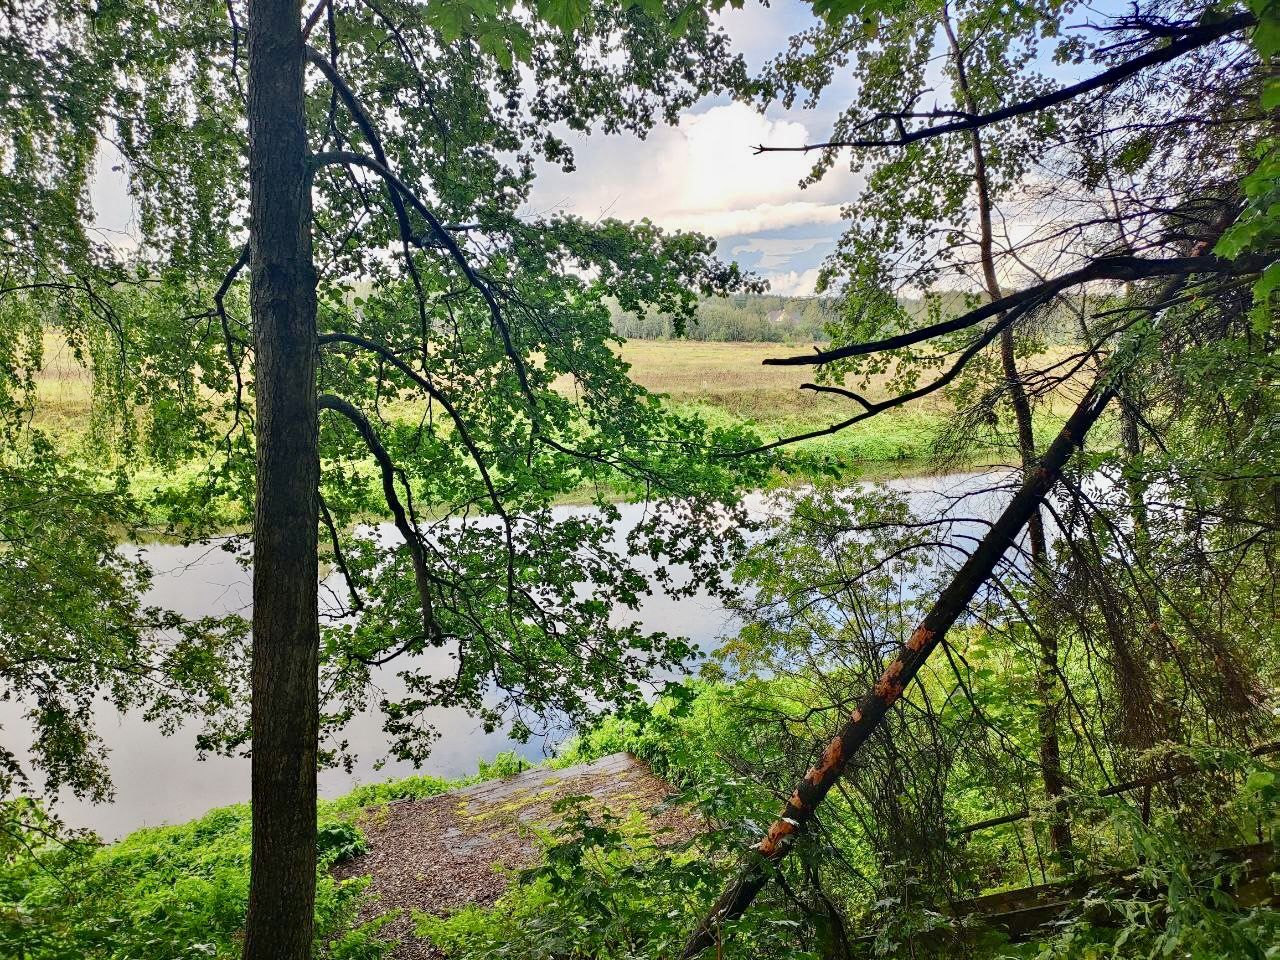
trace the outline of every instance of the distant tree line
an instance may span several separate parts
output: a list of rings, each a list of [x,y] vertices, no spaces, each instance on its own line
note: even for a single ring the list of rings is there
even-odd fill
[[[682,325],[671,313],[653,311],[640,315],[623,311],[615,304],[611,309],[613,331],[626,339],[663,339],[682,336],[692,340],[720,342],[787,342],[803,340],[828,340],[824,325],[830,321],[833,304],[825,298],[813,297],[806,298],[763,295],[703,298],[697,306],[695,316]]]
[[[610,305],[612,329],[617,335],[629,339],[655,340],[680,337],[704,342],[828,342],[831,338],[828,325],[840,322],[841,302],[833,297],[792,297],[773,295],[744,294],[736,296],[702,298],[690,320],[665,312],[651,311],[640,315],[622,310],[615,302]],[[946,292],[918,298],[899,297],[897,302],[904,315],[914,321],[928,318],[957,316],[987,299],[985,295]],[[1068,343],[1078,334],[1077,309],[1060,304],[1044,311],[1038,322],[1040,338],[1047,343]]]

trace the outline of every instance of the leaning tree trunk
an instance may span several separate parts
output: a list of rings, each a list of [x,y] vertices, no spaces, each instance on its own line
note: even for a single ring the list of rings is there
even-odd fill
[[[309,960],[312,950],[315,887],[316,771],[318,724],[318,436],[316,382],[316,308],[303,85],[304,53],[299,0],[250,0],[249,11],[248,131],[249,135],[251,304],[255,347],[256,435],[256,486],[254,538],[252,706],[252,853],[250,892],[243,956],[248,960]]]
[[[1045,795],[1055,808],[1050,832],[1053,845],[1063,862],[1069,862],[1073,843],[1066,797],[1066,785],[1061,766],[1061,750],[1058,732],[1058,708],[1055,698],[1059,672],[1058,637],[1051,623],[1036,631],[1040,649],[1036,688],[1041,705],[1037,720],[1040,768]],[[1002,368],[1016,425],[1020,462],[1024,475],[1036,467],[1036,454],[1031,406],[1018,369],[1012,328],[1006,328],[1000,333],[999,350]],[[984,284],[991,300],[1000,300],[1003,295],[995,267],[990,184],[980,131],[970,131],[979,227],[979,251]],[[1033,575],[1038,577],[1048,574],[1048,549],[1042,512],[1037,508],[1028,519],[1027,528]],[[948,12],[944,7],[942,21],[955,64],[957,85],[968,111],[974,115],[978,111],[969,83],[962,49],[953,30]]]
[[[1111,387],[1095,385],[1076,408],[1033,472],[1028,474],[1016,495],[944,589],[897,656],[888,665],[873,688],[861,697],[819,760],[797,784],[780,817],[748,855],[743,866],[688,941],[682,956],[689,960],[716,942],[720,926],[741,916],[791,848],[797,835],[814,819],[816,809],[937,646],[997,566],[1050,489],[1056,484],[1073,451],[1080,445],[1113,396]]]

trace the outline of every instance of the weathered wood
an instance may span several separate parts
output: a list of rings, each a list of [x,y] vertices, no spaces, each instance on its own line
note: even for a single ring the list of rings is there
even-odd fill
[[[1122,898],[1138,891],[1138,874],[1131,868],[1103,872],[1089,876],[995,893],[955,902],[950,909],[955,917],[980,920],[983,925],[1000,929],[1013,941],[1029,939],[1058,919],[1082,915],[1086,896],[1092,891],[1104,890]],[[1241,865],[1240,877],[1230,892],[1243,907],[1280,903],[1280,893],[1271,887],[1268,879],[1276,866],[1274,847],[1269,842],[1208,852],[1197,876],[1204,877],[1227,862]],[[1089,920],[1103,926],[1123,919],[1102,907],[1090,908]]]

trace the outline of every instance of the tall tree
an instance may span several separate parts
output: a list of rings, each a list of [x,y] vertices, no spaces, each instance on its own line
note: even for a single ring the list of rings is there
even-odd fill
[[[256,473],[253,538],[253,583],[252,768],[253,852],[244,955],[248,957],[306,957],[311,953],[315,889],[316,788],[319,718],[318,504],[320,464],[316,383],[318,345],[316,279],[312,247],[311,198],[304,82],[305,48],[298,0],[253,0],[248,19],[249,260],[254,351]]]
[[[820,366],[820,381],[807,387],[848,398],[851,416],[809,436],[833,432],[943,389],[978,413],[967,423],[989,423],[1000,398],[1009,396],[1016,429],[1025,426],[1028,383],[1041,396],[1072,391],[1079,371],[1096,359],[1103,377],[1040,459],[1026,430],[1015,430],[1026,474],[1010,506],[945,585],[935,603],[868,692],[840,696],[837,707],[854,702],[783,809],[688,943],[685,956],[694,956],[716,940],[720,926],[741,914],[814,816],[815,807],[853,762],[923,661],[988,577],[1067,465],[1066,450],[1102,412],[1090,404],[1142,370],[1159,366],[1169,343],[1202,336],[1230,343],[1243,321],[1237,291],[1252,283],[1264,294],[1274,249],[1241,258],[1222,231],[1239,214],[1238,183],[1252,153],[1269,151],[1268,129],[1257,103],[1265,70],[1245,43],[1258,20],[1246,11],[1141,9],[1097,27],[1105,46],[1062,34],[1067,5],[1049,4],[995,12],[986,6],[822,4],[826,23],[796,38],[759,81],[763,96],[790,104],[802,90],[814,98],[830,83],[836,69],[852,62],[860,92],[826,143],[759,147],[818,152],[813,181],[847,152],[868,188],[850,208],[858,214],[823,273],[843,306],[830,349],[765,362]],[[1076,357],[1020,371],[1009,348],[1020,334],[1032,341],[1051,306],[1086,312],[1089,329]],[[1240,664],[1238,652],[1220,651],[1180,674],[1187,689],[1215,687],[1206,712],[1225,725],[1225,703],[1243,704],[1239,672],[1218,684],[1209,665]],[[972,266],[983,294],[951,317],[941,296],[935,312],[921,319],[904,309],[900,293],[964,282]],[[993,241],[994,196],[1035,208],[1034,227]],[[1036,70],[1042,42],[1096,67],[1054,80]],[[931,63],[950,54],[954,99],[929,108],[919,103],[932,89]],[[845,385],[849,378],[888,371],[901,392],[876,402]],[[1120,211],[1098,183],[1104,169],[1132,176]],[[1100,280],[1130,284],[1128,302],[1105,301]],[[1119,624],[1111,607],[1105,613],[1117,639],[1127,644],[1138,623]],[[1080,528],[1067,524],[1062,555],[1072,554]],[[1032,555],[1049,556],[1043,536],[1032,533]],[[1116,249],[1116,221],[1125,224],[1131,243]],[[1064,499],[1079,503],[1085,483],[1072,482]],[[1144,698],[1125,688],[1120,702],[1139,706]],[[1089,153],[1090,164],[1073,164],[1076,146]],[[856,590],[856,576],[840,575],[843,590]],[[1018,597],[1016,578],[1005,574],[1005,590]],[[1057,774],[1058,764],[1042,754],[1041,768]],[[1059,625],[1031,622],[1032,631],[1056,631]],[[1047,593],[1056,590],[1057,576],[1040,578]]]
[[[310,956],[315,859],[315,767],[346,749],[325,739],[377,694],[379,670],[400,668],[404,696],[381,701],[394,753],[419,762],[430,752],[432,707],[461,706],[527,737],[538,714],[584,715],[600,702],[636,699],[654,670],[682,662],[692,651],[682,638],[649,633],[628,616],[653,589],[692,590],[662,560],[686,561],[702,583],[715,576],[735,538],[724,535],[741,469],[706,459],[705,450],[750,440],[671,413],[629,381],[609,331],[610,298],[633,313],[653,308],[687,319],[701,295],[756,286],[715,259],[711,240],[634,224],[525,214],[537,159],[572,167],[565,130],[643,131],[742,71],[706,12],[672,3],[588,7],[350,1],[161,5],[139,2],[60,9],[53,47],[30,58],[32,114],[74,148],[75,180],[58,197],[69,244],[26,261],[6,303],[16,309],[43,269],[81,306],[103,307],[102,278],[136,292],[95,317],[115,336],[119,381],[93,371],[119,402],[121,435],[142,435],[141,455],[167,463],[203,462],[192,483],[177,479],[150,503],[190,536],[252,516],[255,560],[251,729],[246,730],[232,682],[214,688],[204,746],[234,749],[252,740],[255,833],[246,956]],[[139,245],[94,259],[85,255],[93,212],[82,195],[101,137],[115,143],[139,214]],[[344,584],[321,617],[317,592],[321,541]],[[657,498],[641,524],[620,533],[614,496]],[[599,510],[588,517],[551,511],[558,495],[588,488]],[[440,676],[425,671],[421,655],[436,649],[456,668]],[[395,539],[356,524],[372,512],[391,518]],[[54,13],[34,4],[22,28],[38,31]],[[185,688],[219,672],[205,663]],[[25,149],[29,133],[15,125],[11,141]],[[128,458],[112,450],[127,485]]]

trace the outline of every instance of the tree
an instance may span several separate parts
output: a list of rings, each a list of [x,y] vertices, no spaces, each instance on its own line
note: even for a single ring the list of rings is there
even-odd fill
[[[110,139],[148,115],[156,156],[175,146],[181,96],[170,84],[134,85],[146,72],[145,57],[121,67],[124,34],[139,52],[158,46],[159,25],[130,8],[37,2],[10,5],[0,17],[2,112],[0,119],[0,207],[0,494],[0,591],[4,601],[0,613],[0,690],[25,705],[36,740],[30,764],[7,752],[0,754],[0,795],[66,789],[98,800],[111,796],[102,745],[93,727],[93,707],[100,696],[119,709],[139,708],[168,730],[187,718],[215,718],[244,700],[244,629],[237,620],[192,622],[139,601],[152,575],[143,558],[117,550],[119,538],[134,536],[149,521],[122,465],[142,455],[164,465],[191,449],[204,413],[200,389],[225,387],[217,354],[187,338],[183,298],[161,288],[160,277],[124,263],[121,251],[97,230],[89,191],[100,135]],[[61,349],[96,374],[94,400],[75,444],[42,418],[38,374],[51,352]],[[201,34],[190,23],[164,40],[180,49]],[[181,183],[172,183],[173,211],[185,208]],[[151,411],[145,430],[139,431],[140,408]]]
[[[396,753],[420,760],[430,747],[429,707],[459,704],[528,735],[529,717],[552,710],[579,717],[599,702],[635,699],[652,670],[681,662],[691,652],[682,638],[647,634],[625,616],[651,589],[689,590],[662,558],[690,563],[698,580],[712,578],[733,546],[735,486],[755,471],[704,458],[705,449],[750,441],[668,412],[632,384],[612,347],[606,294],[626,310],[688,315],[699,297],[756,286],[715,259],[710,240],[640,225],[520,216],[538,157],[570,167],[573,155],[557,130],[643,130],[742,70],[703,10],[663,4],[587,8],[323,2],[303,12],[295,1],[157,6],[142,2],[60,11],[54,46],[31,57],[33,114],[74,148],[74,176],[60,191],[67,248],[24,261],[9,306],[46,271],[73,302],[49,321],[66,326],[66,311],[100,306],[103,276],[144,292],[104,318],[117,338],[121,431],[142,426],[145,447],[205,459],[195,483],[174,483],[152,504],[191,536],[253,510],[254,602],[251,730],[245,730],[230,696],[213,697],[217,717],[204,743],[232,750],[252,738],[254,849],[245,956],[309,956],[315,867],[315,765],[341,756],[320,741],[369,700],[377,667],[402,662],[407,698],[382,704]],[[84,189],[99,136],[115,141],[140,210],[141,246],[91,257]],[[618,543],[612,495],[657,497],[656,508]],[[317,586],[322,527],[326,554],[347,584],[321,624]],[[592,489],[600,515],[556,517],[550,507],[560,493]],[[429,648],[447,648],[458,664],[454,676],[424,676],[412,659]],[[355,525],[371,512],[392,517],[398,543]],[[47,29],[54,11],[20,7],[24,31]],[[15,123],[10,142],[24,147],[30,135]],[[652,557],[657,573],[643,573],[634,557]],[[247,266],[250,294],[246,321],[242,288]]]
[[[1041,43],[1059,38],[1067,8],[1053,3],[998,15],[982,6],[876,5],[816,6],[827,22],[797,37],[757,83],[763,99],[817,98],[837,69],[853,63],[860,97],[839,119],[828,143],[757,148],[818,151],[815,180],[846,150],[869,186],[852,208],[857,216],[823,274],[842,301],[842,317],[830,325],[831,348],[765,362],[819,366],[822,379],[806,388],[840,395],[856,405],[849,418],[807,436],[831,433],[937,390],[948,390],[970,409],[958,419],[964,427],[990,424],[1001,401],[1012,411],[1024,479],[1013,501],[942,589],[933,606],[869,691],[839,697],[842,721],[775,821],[687,944],[688,957],[715,941],[719,927],[741,915],[814,815],[814,808],[857,755],[918,668],[1005,555],[1068,466],[1066,446],[1080,442],[1113,391],[1163,365],[1171,342],[1231,343],[1247,323],[1237,294],[1252,283],[1266,300],[1274,247],[1245,258],[1223,242],[1239,212],[1238,184],[1252,154],[1270,150],[1266,125],[1256,106],[1264,69],[1242,42],[1258,21],[1251,12],[1141,10],[1095,27],[1109,42],[1097,48],[1078,36],[1058,40],[1058,57],[1102,63],[1083,79],[1054,83],[1033,67]],[[1067,359],[1020,371],[1016,362],[1018,334],[1034,342],[1034,319],[1057,300],[1087,320],[1077,349]],[[1237,648],[1180,664],[1184,689],[1204,689],[1207,713],[1225,723],[1225,711],[1250,711],[1237,694],[1249,666],[1213,670],[1242,662]],[[1036,458],[1028,400],[1074,390],[1090,364],[1100,375],[1045,455]],[[975,267],[982,293],[955,317],[938,308],[922,322],[903,311],[899,291],[955,281]],[[992,228],[995,197],[1037,207],[1036,229],[995,240]],[[938,49],[949,55],[954,101],[928,109],[917,105],[930,91],[926,73]],[[844,384],[851,378],[889,372],[900,393],[874,403]],[[1050,796],[1063,792],[1051,725],[1042,728],[1041,766]],[[1056,665],[1056,623],[1031,622],[1032,635],[1041,637],[1042,685]],[[1045,565],[1049,547],[1033,529],[1030,550],[1046,597],[1057,588]],[[1101,279],[1130,283],[1127,301],[1095,300]],[[1066,554],[1078,555],[1080,528],[1060,517]],[[1015,571],[1002,588],[1016,600],[1009,616],[1023,619]],[[1081,503],[1085,484],[1073,479],[1065,496]],[[842,573],[840,590],[857,590],[857,577]],[[1122,689],[1119,703],[1140,705],[1142,698]],[[1130,621],[1111,628],[1112,634],[1138,632]],[[1113,522],[1086,508],[1087,524]],[[993,344],[1001,348],[998,364],[986,362]],[[1000,261],[1015,284],[998,276]]]

